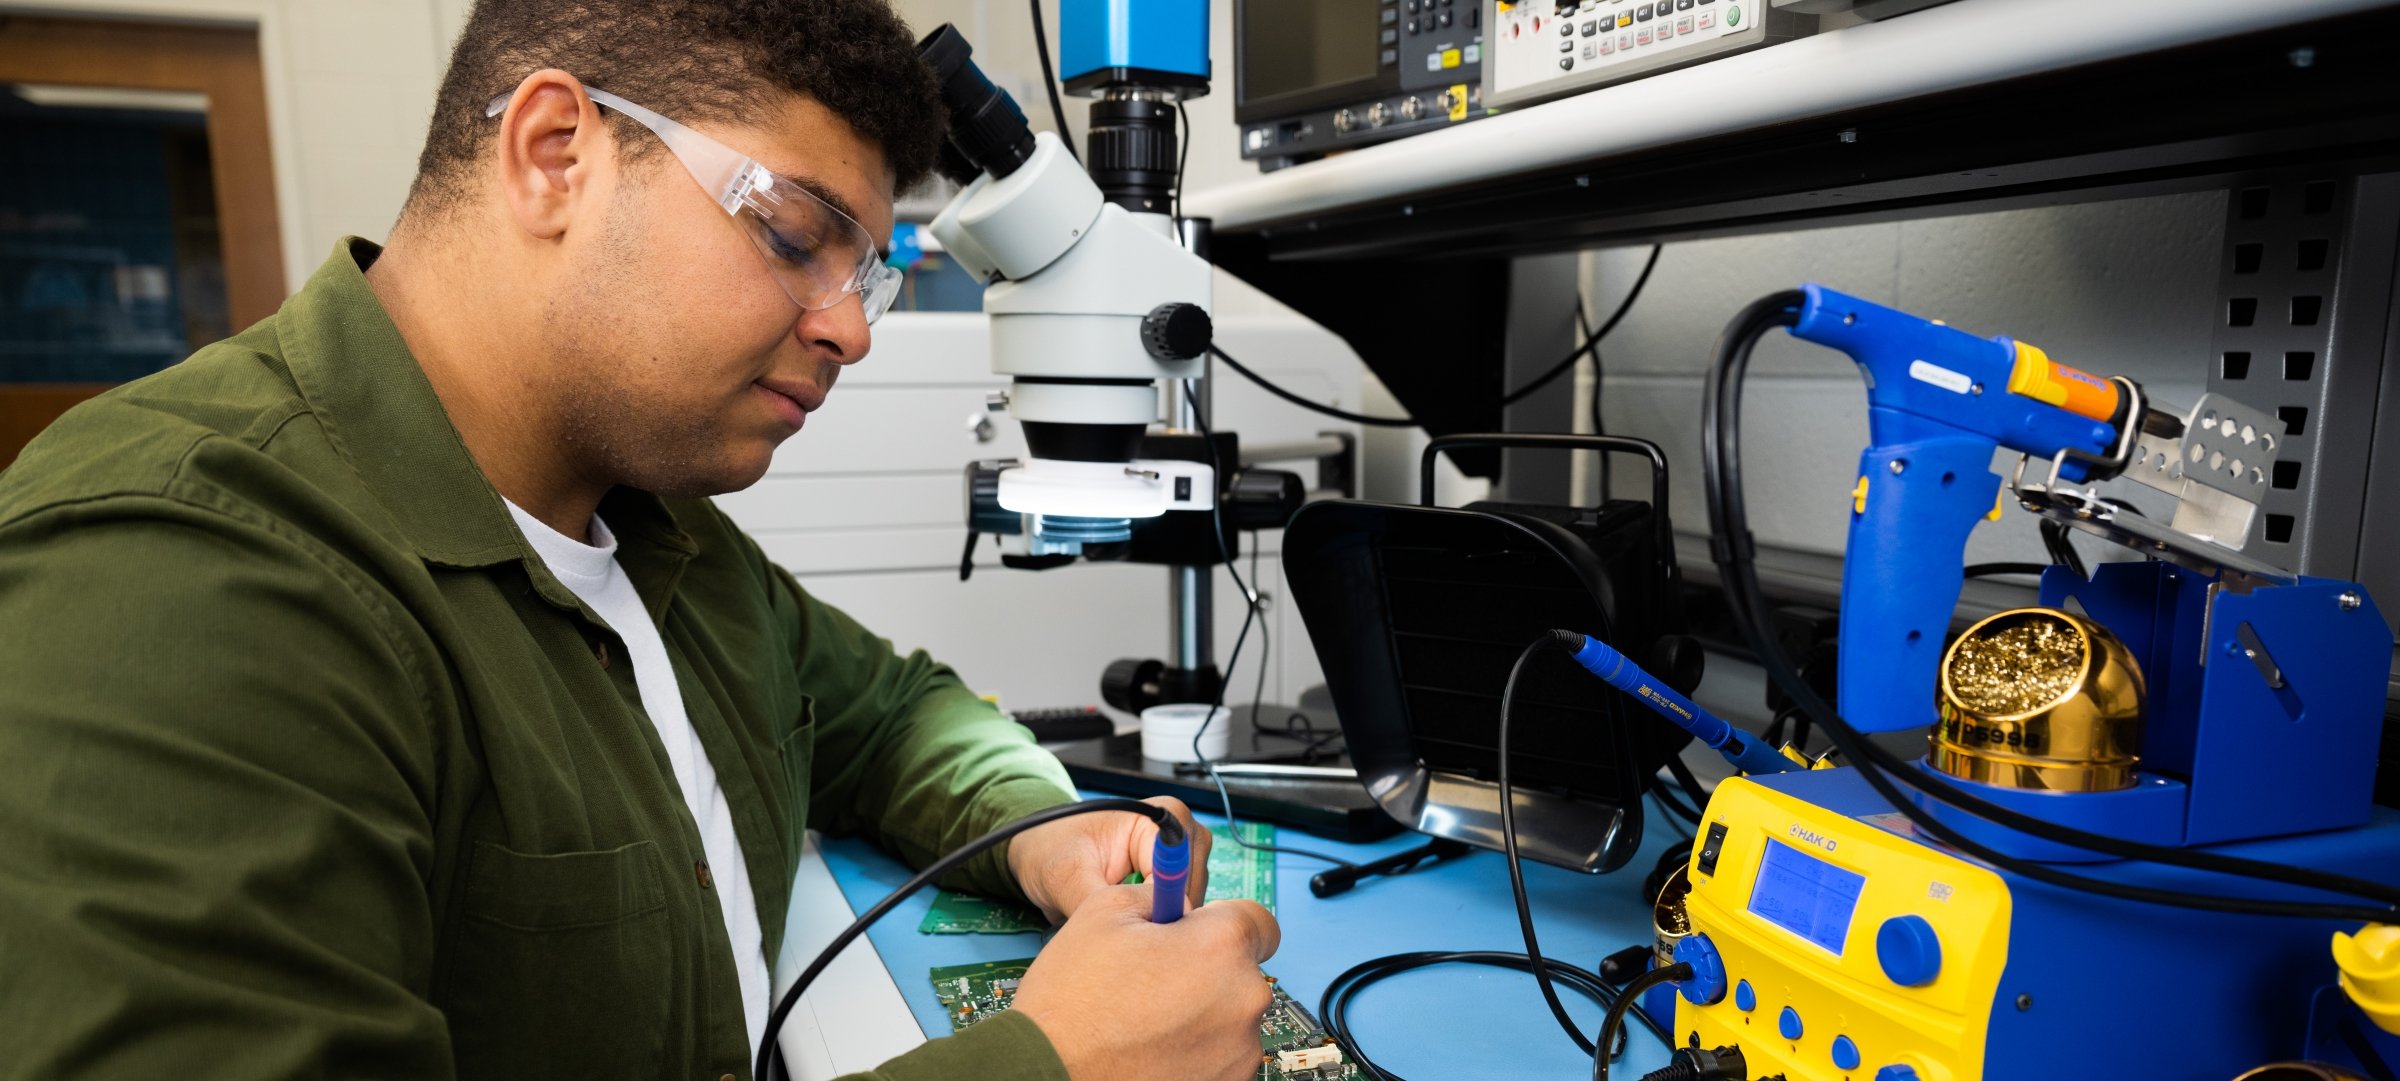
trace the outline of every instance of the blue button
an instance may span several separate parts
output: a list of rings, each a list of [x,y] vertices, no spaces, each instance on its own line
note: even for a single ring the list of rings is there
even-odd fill
[[[1752,1011],[1756,1005],[1756,997],[1753,989],[1746,979],[1737,983],[1734,992],[1734,1002],[1738,1009],[1744,1012]]]
[[[1800,1016],[1792,1007],[1786,1006],[1781,1012],[1778,1023],[1780,1033],[1788,1040],[1797,1040],[1803,1035],[1803,1028]]]
[[[1875,1076],[1875,1081],[1919,1081],[1919,1075],[1911,1066],[1894,1064],[1886,1066],[1880,1069]]]
[[[1896,984],[1907,987],[1923,986],[1933,981],[1941,967],[1941,951],[1938,937],[1930,924],[1920,916],[1904,915],[1886,919],[1878,929],[1876,943],[1879,962],[1885,975]]]
[[[1685,1000],[1697,1006],[1713,1005],[1724,998],[1727,990],[1726,975],[1721,957],[1705,934],[1696,934],[1678,941],[1673,953],[1674,961],[1691,965],[1693,976],[1680,982],[1679,989]]]
[[[1862,1060],[1856,1045],[1846,1036],[1837,1035],[1831,1045],[1832,1059],[1837,1068],[1846,1071],[1856,1070],[1860,1065]]]

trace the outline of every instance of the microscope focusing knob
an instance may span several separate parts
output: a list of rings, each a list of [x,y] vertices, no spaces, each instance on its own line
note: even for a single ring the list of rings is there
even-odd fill
[[[1176,302],[1159,305],[1142,319],[1140,334],[1146,351],[1155,358],[1164,361],[1182,361],[1198,357],[1207,351],[1213,341],[1213,323],[1207,311],[1196,304]]]

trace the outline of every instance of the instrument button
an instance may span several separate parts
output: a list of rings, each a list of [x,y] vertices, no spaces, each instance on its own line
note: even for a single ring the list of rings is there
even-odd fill
[[[1797,1041],[1802,1035],[1804,1030],[1800,1016],[1793,1007],[1786,1006],[1780,1013],[1778,1021],[1778,1030],[1785,1039]]]
[[[1833,1064],[1840,1070],[1849,1071],[1858,1069],[1862,1060],[1858,1049],[1853,1041],[1845,1035],[1837,1035],[1833,1041],[1831,1051]]]
[[[1755,991],[1746,979],[1737,982],[1734,992],[1734,1003],[1738,1009],[1747,1013],[1756,1007],[1756,998]]]
[[[1876,937],[1878,961],[1885,975],[1896,984],[1906,987],[1922,986],[1935,980],[1941,965],[1941,950],[1938,936],[1931,925],[1921,916],[1903,915],[1887,919],[1880,925]]]
[[[1676,962],[1689,964],[1694,972],[1691,978],[1681,982],[1679,989],[1684,999],[1696,1006],[1714,1005],[1724,999],[1727,988],[1722,958],[1704,932],[1680,940],[1675,946],[1673,957]]]
[[[1874,1081],[1919,1081],[1919,1074],[1911,1066],[1894,1064],[1883,1067],[1876,1073]]]

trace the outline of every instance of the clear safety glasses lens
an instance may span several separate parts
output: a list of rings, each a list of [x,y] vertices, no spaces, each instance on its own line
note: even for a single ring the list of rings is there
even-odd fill
[[[884,263],[867,228],[823,199],[721,143],[660,114],[608,92],[586,86],[590,99],[646,126],[666,144],[702,188],[754,242],[772,276],[795,304],[806,310],[822,310],[840,303],[851,293],[858,294],[870,325],[886,312],[898,294],[902,273]],[[503,113],[510,95],[501,95],[488,104],[487,117]]]
[[[884,263],[867,229],[807,190],[761,169],[752,176],[753,184],[742,196],[735,217],[755,243],[767,267],[793,301],[804,309],[820,310],[841,302],[850,293],[858,293],[870,324],[880,317],[895,299],[903,274]]]

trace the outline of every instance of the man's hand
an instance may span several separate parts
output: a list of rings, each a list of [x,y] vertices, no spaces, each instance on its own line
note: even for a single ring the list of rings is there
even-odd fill
[[[1149,923],[1149,886],[1112,886],[1092,893],[1035,959],[1014,999],[1013,1010],[1031,1018],[1049,1039],[1074,1081],[1129,1077],[1232,1081],[1256,1077],[1261,1055],[1258,1026],[1273,996],[1258,966],[1275,952],[1281,935],[1273,916],[1252,900],[1225,900],[1197,908],[1173,924]]]
[[[1010,840],[1006,861],[1022,892],[1055,924],[1080,909],[1085,900],[1099,890],[1122,882],[1134,870],[1149,876],[1157,824],[1144,816],[1123,812],[1077,814],[1030,830]],[[1190,838],[1190,872],[1186,888],[1187,903],[1196,910],[1205,898],[1207,857],[1212,843],[1210,832],[1195,821],[1186,805],[1176,798],[1161,796],[1142,801],[1167,809],[1181,822]]]

